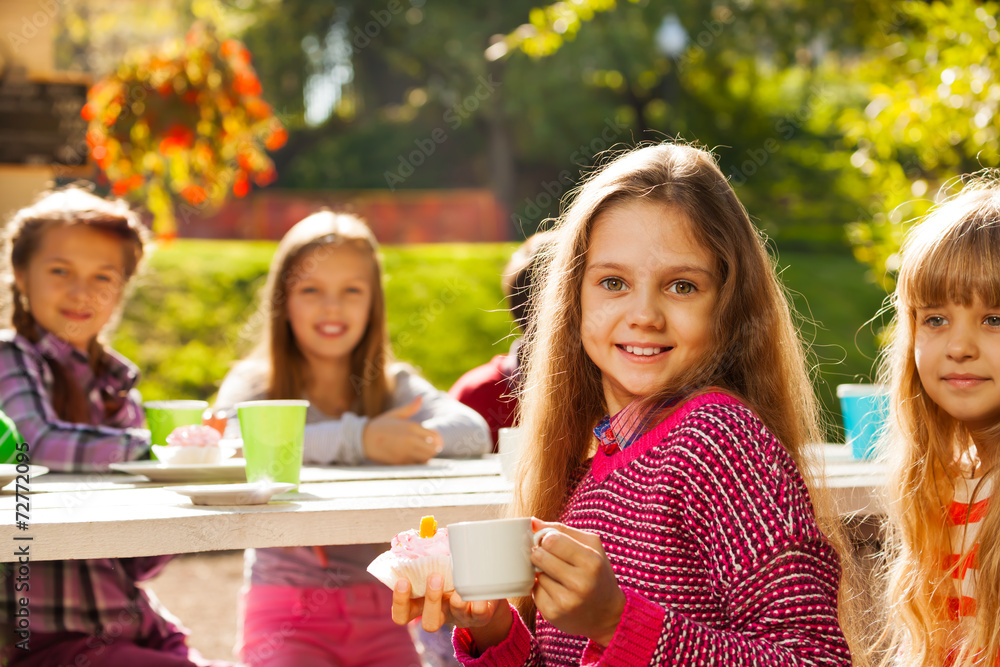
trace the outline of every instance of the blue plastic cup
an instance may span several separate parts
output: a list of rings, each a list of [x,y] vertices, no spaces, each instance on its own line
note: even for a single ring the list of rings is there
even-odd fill
[[[887,388],[883,385],[863,384],[842,384],[837,387],[837,394],[841,404],[842,414],[848,444],[855,459],[870,459],[875,457],[877,440],[880,432],[888,417],[889,396]]]

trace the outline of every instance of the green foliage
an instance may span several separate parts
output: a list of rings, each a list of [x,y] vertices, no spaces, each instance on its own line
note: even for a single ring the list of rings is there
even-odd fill
[[[233,360],[248,349],[241,330],[255,310],[254,295],[263,284],[274,247],[274,243],[196,241],[180,240],[155,249],[126,306],[125,314],[113,342],[115,348],[139,365],[144,375],[140,388],[145,399],[206,398],[213,394]]]
[[[125,316],[112,345],[139,365],[144,374],[140,389],[147,400],[170,398],[211,398],[232,363],[248,351],[251,332],[245,327],[255,311],[255,295],[264,282],[275,243],[180,240],[154,251],[149,267],[127,305]],[[397,357],[413,364],[435,385],[446,390],[463,372],[507,351],[513,326],[505,309],[499,276],[515,244],[451,244],[383,248],[390,334]],[[793,303],[811,321],[803,329],[817,359],[817,389],[831,415],[839,414],[835,396],[835,384],[869,380],[876,348],[873,328],[861,325],[876,315],[883,297],[882,290],[864,280],[862,267],[845,252],[821,254],[782,250],[779,258],[784,280],[794,292]]]
[[[838,120],[851,154],[844,160],[866,177],[863,181],[848,173],[843,182],[852,181],[860,199],[869,207],[870,213],[847,228],[858,259],[872,267],[874,275],[886,289],[893,289],[899,243],[909,221],[927,212],[936,193],[957,176],[1000,165],[1000,115],[998,111],[1000,63],[1000,35],[996,20],[1000,7],[995,3],[958,0],[951,2],[902,1],[884,8],[872,37],[871,47],[851,71],[850,77],[864,85],[865,104],[847,107]]]
[[[500,277],[503,268],[515,248],[516,244],[442,244],[436,245],[387,247],[383,249],[390,334],[396,356],[417,366],[424,377],[437,386],[446,389],[464,372],[489,360],[492,356],[506,352],[512,339],[513,324],[507,312]]]

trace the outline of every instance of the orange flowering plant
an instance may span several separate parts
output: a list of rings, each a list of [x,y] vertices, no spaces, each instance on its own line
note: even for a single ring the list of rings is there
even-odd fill
[[[250,53],[239,40],[218,40],[212,28],[197,25],[178,43],[159,51],[137,53],[126,58],[114,73],[93,85],[81,114],[88,122],[87,142],[93,159],[107,177],[114,194],[143,202],[154,217],[153,227],[159,236],[169,238],[176,235],[175,202],[197,207],[215,207],[224,201],[230,189],[238,198],[247,195],[252,183],[262,187],[276,179],[274,164],[265,151],[278,149],[287,141],[287,132],[261,96],[261,84],[252,66]]]

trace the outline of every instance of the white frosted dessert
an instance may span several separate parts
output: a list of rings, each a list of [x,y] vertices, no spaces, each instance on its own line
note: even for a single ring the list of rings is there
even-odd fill
[[[231,457],[235,452],[234,447],[220,447],[221,434],[214,427],[201,425],[189,425],[175,428],[167,437],[167,446],[153,445],[152,449],[157,459],[166,464],[173,465],[207,465],[216,464]]]

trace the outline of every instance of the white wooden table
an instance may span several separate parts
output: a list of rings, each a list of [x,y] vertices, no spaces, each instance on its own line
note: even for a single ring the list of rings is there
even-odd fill
[[[824,463],[826,484],[831,492],[839,514],[866,516],[885,514],[883,485],[885,484],[886,466],[881,462],[858,460],[852,458],[849,447],[843,444],[821,444]]]
[[[433,513],[440,524],[499,517],[511,497],[512,485],[500,477],[497,457],[471,460],[436,459],[422,466],[340,466],[303,469],[299,491],[281,495],[264,505],[226,506],[194,506],[188,498],[169,489],[180,484],[152,483],[139,476],[119,474],[68,475],[51,473],[31,479],[27,531],[15,525],[16,499],[13,482],[0,493],[0,562],[17,561],[17,550],[27,546],[31,561],[155,555],[278,546],[326,545],[388,542],[397,532],[418,525],[420,517]],[[845,445],[823,445],[827,478],[840,514],[881,514],[879,486],[882,482],[882,465],[852,460]]]
[[[141,476],[114,474],[67,475],[51,473],[31,479],[28,530],[20,530],[16,525],[14,484],[4,487],[0,500],[0,562],[17,561],[16,548],[28,546],[31,561],[156,555],[259,547],[388,542],[393,535],[409,527],[418,527],[421,516],[433,514],[441,524],[498,517],[510,497],[512,485],[500,478],[496,457],[472,460],[436,459],[422,466],[351,466],[303,469],[298,491],[277,496],[268,505],[206,506],[192,504],[189,498],[169,490],[178,484],[151,483]]]

